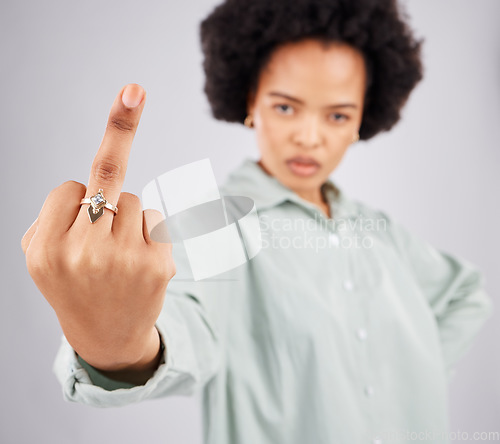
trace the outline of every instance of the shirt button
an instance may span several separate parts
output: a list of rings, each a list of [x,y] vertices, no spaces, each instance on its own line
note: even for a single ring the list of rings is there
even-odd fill
[[[359,328],[357,331],[357,336],[359,340],[364,341],[366,339],[367,335],[367,331],[363,328]]]
[[[339,244],[339,236],[335,233],[330,233],[329,236],[329,244],[331,245],[338,246]]]
[[[374,390],[372,386],[366,386],[364,392],[365,390],[365,394],[367,397],[371,397],[374,393]]]
[[[343,284],[344,289],[348,291],[351,291],[353,288],[353,284],[351,280],[345,280]]]

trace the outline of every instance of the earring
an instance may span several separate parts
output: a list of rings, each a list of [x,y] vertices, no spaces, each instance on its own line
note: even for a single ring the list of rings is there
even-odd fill
[[[248,127],[248,128],[252,128],[254,127],[253,122],[253,118],[251,114],[248,114],[244,121],[244,125]]]
[[[354,143],[358,141],[359,139],[359,131],[353,138],[352,143]]]

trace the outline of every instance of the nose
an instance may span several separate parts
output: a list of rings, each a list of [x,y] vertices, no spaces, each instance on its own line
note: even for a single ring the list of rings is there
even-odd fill
[[[297,130],[294,136],[294,140],[296,144],[297,144],[305,149],[313,149],[319,147],[323,142],[323,138],[321,132],[321,126],[318,117],[314,116],[308,116],[303,118],[301,122],[296,124],[298,125]]]

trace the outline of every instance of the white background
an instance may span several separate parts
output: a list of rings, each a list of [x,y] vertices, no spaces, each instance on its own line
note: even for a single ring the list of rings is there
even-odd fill
[[[140,195],[144,184],[168,170],[209,156],[219,183],[246,157],[258,157],[253,132],[241,125],[214,121],[204,95],[198,24],[218,2],[212,0],[168,1],[28,1],[1,0],[0,7],[0,124],[2,223],[0,323],[1,350],[0,443],[28,443],[201,443],[201,415],[195,398],[173,397],[115,409],[101,409],[65,402],[51,366],[62,335],[57,318],[28,275],[19,240],[36,217],[48,192],[70,178],[86,184],[91,164],[102,137],[111,104],[122,86],[135,81],[147,90],[147,101],[131,154],[124,190]],[[500,2],[496,0],[406,0],[413,28],[427,40],[424,46],[425,78],[412,94],[399,124],[388,133],[352,147],[332,177],[352,197],[384,210],[439,248],[467,258],[485,271],[487,289],[496,302],[496,313],[481,332],[468,356],[460,363],[451,390],[452,431],[500,431],[500,319],[497,308],[500,286],[499,195],[500,77]]]

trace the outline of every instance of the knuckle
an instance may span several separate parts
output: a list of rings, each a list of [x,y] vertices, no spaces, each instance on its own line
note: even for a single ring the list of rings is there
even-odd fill
[[[86,187],[84,184],[71,180],[66,181],[55,188],[51,190],[48,196],[51,199],[57,200],[63,198],[72,200],[74,196],[83,196],[86,191]]]
[[[73,271],[78,271],[76,270],[85,271],[83,267],[82,254],[82,250],[80,250],[78,255],[77,253],[67,255],[67,259],[65,262],[65,270],[68,274],[72,274]]]
[[[93,169],[93,175],[96,180],[100,183],[107,183],[116,181],[121,175],[121,165],[117,162],[110,159],[100,159],[94,164]]]
[[[64,191],[68,190],[69,191],[81,194],[85,193],[86,189],[85,185],[79,182],[72,180],[68,180],[63,183],[56,188],[60,190]]]
[[[98,251],[94,248],[83,248],[77,253],[73,252],[73,254],[66,254],[66,260],[65,264],[70,275],[83,275],[91,277],[93,281],[98,282],[107,274],[110,266],[109,260],[102,251]]]
[[[128,120],[124,118],[118,116],[114,116],[109,119],[107,127],[113,130],[117,130],[120,132],[127,133],[134,132],[134,124]]]
[[[35,233],[36,233],[38,221],[38,217],[28,229],[23,236],[21,240],[21,248],[25,254],[27,250]]]
[[[31,276],[36,277],[50,278],[58,274],[59,266],[59,258],[55,247],[51,248],[44,243],[34,243],[33,247],[27,250],[26,261],[27,268]]]
[[[138,196],[132,193],[126,192],[121,192],[119,198],[119,202],[123,204],[124,202],[126,205],[135,206],[140,206],[141,202]]]
[[[155,261],[155,266],[156,276],[158,280],[163,281],[169,281],[175,276],[176,272],[176,266],[174,261],[171,256],[164,259],[164,258]]]
[[[27,268],[31,276],[39,275],[39,273],[43,273],[42,266],[46,263],[38,250],[31,248],[26,253],[26,262]]]
[[[30,244],[29,239],[30,241],[30,238],[27,233],[22,237],[21,242],[21,247],[22,251],[26,254],[27,251]]]
[[[176,266],[174,262],[172,260],[167,269],[167,278],[169,282],[176,274]]]

